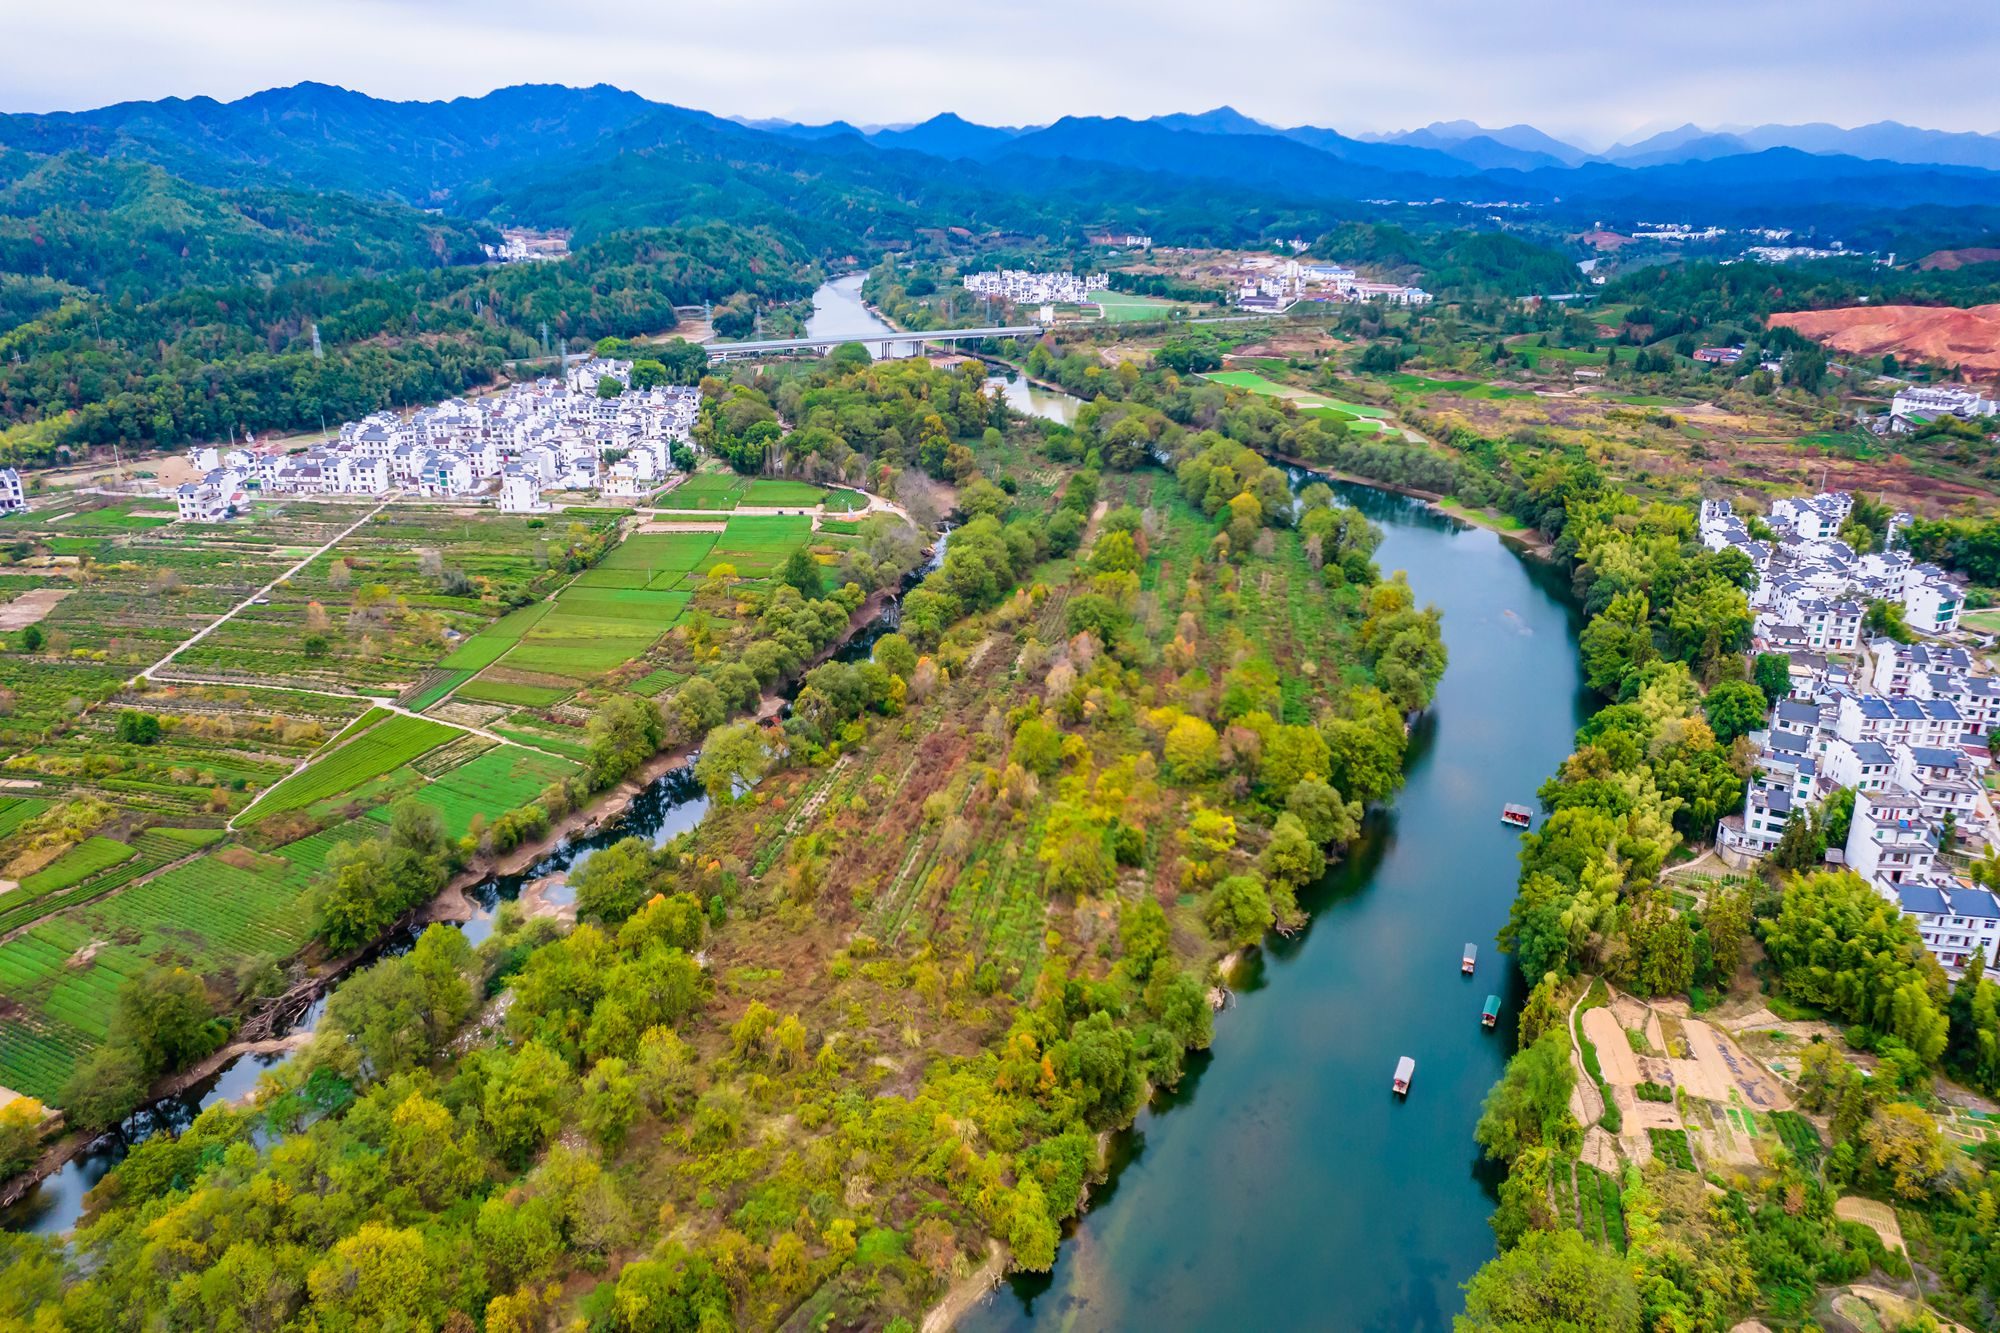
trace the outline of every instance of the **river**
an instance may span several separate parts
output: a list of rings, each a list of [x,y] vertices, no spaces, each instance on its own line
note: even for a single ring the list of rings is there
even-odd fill
[[[1235,1000],[1216,1020],[1213,1048],[1113,1142],[1113,1170],[1063,1244],[1051,1275],[1018,1275],[961,1320],[962,1330],[1197,1328],[1447,1330],[1461,1305],[1459,1287],[1495,1249],[1489,1225],[1498,1177],[1480,1163],[1472,1128],[1512,1046],[1523,987],[1493,942],[1515,892],[1517,838],[1497,821],[1504,801],[1527,801],[1565,756],[1588,707],[1573,646],[1580,624],[1559,571],[1518,555],[1493,534],[1456,523],[1416,500],[1345,484],[1335,488],[1385,530],[1379,566],[1406,570],[1419,599],[1440,605],[1451,664],[1411,740],[1404,787],[1390,807],[1370,814],[1359,842],[1301,901],[1313,920],[1299,938],[1271,937],[1237,977]],[[1409,1099],[1396,1099],[1388,1085],[1398,1056],[1417,1061]],[[1506,1002],[1498,1031],[1480,1028],[1481,1001],[1496,990]],[[1463,943],[1480,946],[1476,975],[1460,975]]]
[[[861,288],[866,275],[857,273],[834,279],[816,289],[813,296],[813,311],[806,321],[806,336],[813,338],[840,337],[852,335],[858,340],[871,335],[892,335],[897,331],[866,306],[861,297]],[[872,356],[880,357],[879,344],[871,343],[869,347]]]

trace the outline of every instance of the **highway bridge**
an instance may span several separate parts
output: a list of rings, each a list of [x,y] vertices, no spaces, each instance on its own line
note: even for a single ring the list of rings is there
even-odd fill
[[[932,330],[920,332],[887,332],[880,330],[855,335],[704,343],[712,362],[804,351],[823,352],[839,345],[852,342],[865,345],[882,357],[921,355],[926,344],[993,338],[1038,337],[1046,331],[1043,325],[1030,324],[1017,326],[997,326]]]

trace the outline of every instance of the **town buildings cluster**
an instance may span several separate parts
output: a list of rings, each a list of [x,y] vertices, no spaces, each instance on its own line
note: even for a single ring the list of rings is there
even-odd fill
[[[211,522],[226,518],[253,488],[265,493],[383,495],[393,490],[416,496],[451,498],[496,493],[500,508],[513,513],[545,508],[542,496],[548,490],[596,491],[609,496],[640,496],[661,485],[673,467],[672,449],[687,440],[699,413],[699,390],[675,385],[632,390],[630,362],[595,358],[567,367],[562,378],[546,378],[473,399],[452,399],[407,415],[382,411],[341,426],[338,441],[292,453],[273,446],[196,450],[193,459],[205,476],[173,491],[181,520]],[[598,391],[602,380],[617,381],[622,391],[608,396]]]
[[[961,275],[962,286],[976,295],[1000,297],[1010,302],[1023,305],[1072,304],[1090,301],[1090,293],[1109,289],[1109,276],[1105,273],[1081,275],[1055,272],[1045,273],[1022,270],[994,270]]]
[[[1888,412],[1873,419],[1872,425],[1877,434],[1908,434],[1947,415],[1972,422],[2000,416],[2000,402],[1972,389],[1951,385],[1910,385],[1901,387],[1893,398]]]
[[[1431,295],[1418,286],[1362,281],[1354,270],[1337,264],[1259,257],[1246,258],[1240,265],[1235,294],[1236,305],[1247,310],[1280,313],[1303,301],[1334,302],[1359,302],[1382,300],[1394,305],[1423,305],[1431,302]]]
[[[2000,680],[1982,670],[1971,653],[1941,638],[1958,629],[1963,593],[1943,571],[1893,548],[1894,532],[1909,519],[1899,513],[1889,524],[1890,550],[1859,554],[1837,535],[1853,509],[1851,497],[1837,492],[1777,502],[1765,521],[1774,536],[1755,537],[1727,501],[1705,501],[1700,513],[1700,538],[1710,550],[1738,549],[1750,558],[1759,578],[1750,595],[1757,651],[1783,654],[1789,661],[1789,691],[1773,703],[1766,730],[1751,734],[1759,752],[1742,811],[1720,820],[1716,844],[1725,859],[1741,865],[1774,851],[1792,819],[1816,815],[1843,788],[1856,793],[1847,838],[1827,856],[1854,870],[1915,921],[1928,948],[1948,971],[1959,972],[1975,949],[2000,962],[2000,905],[1991,893],[1950,870],[1945,856],[1954,849],[1974,854],[2000,842],[2000,828],[1983,780],[1991,765],[1990,736],[2000,725]],[[1912,645],[1863,634],[1866,606],[1877,600],[1896,604],[1921,638]]]

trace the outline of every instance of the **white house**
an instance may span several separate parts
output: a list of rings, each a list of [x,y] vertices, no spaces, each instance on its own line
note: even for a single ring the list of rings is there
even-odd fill
[[[17,469],[9,467],[0,469],[0,513],[12,513],[28,508],[24,485]]]

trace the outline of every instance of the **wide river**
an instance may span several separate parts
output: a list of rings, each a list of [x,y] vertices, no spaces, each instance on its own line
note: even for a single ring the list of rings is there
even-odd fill
[[[1558,571],[1520,556],[1494,535],[1441,516],[1414,500],[1363,487],[1336,487],[1385,531],[1378,565],[1407,571],[1419,601],[1439,605],[1451,664],[1410,745],[1406,784],[1389,808],[1373,814],[1351,853],[1300,899],[1313,921],[1297,939],[1269,938],[1238,979],[1234,1001],[1216,1020],[1213,1049],[1113,1143],[1114,1170],[1063,1244],[1051,1275],[1018,1275],[960,1321],[961,1330],[1227,1329],[1446,1330],[1462,1304],[1459,1287],[1495,1249],[1489,1226],[1497,1177],[1483,1167],[1472,1135],[1482,1101],[1512,1049],[1522,987],[1493,943],[1515,892],[1517,837],[1497,820],[1503,802],[1527,802],[1565,756],[1588,705],[1577,664],[1575,612]],[[1402,1054],[1417,1061],[1409,1099],[1393,1096],[1390,1075]],[[1497,990],[1506,1002],[1499,1031],[1481,1029],[1482,1000]],[[1476,975],[1460,974],[1462,945],[1479,945]]]

